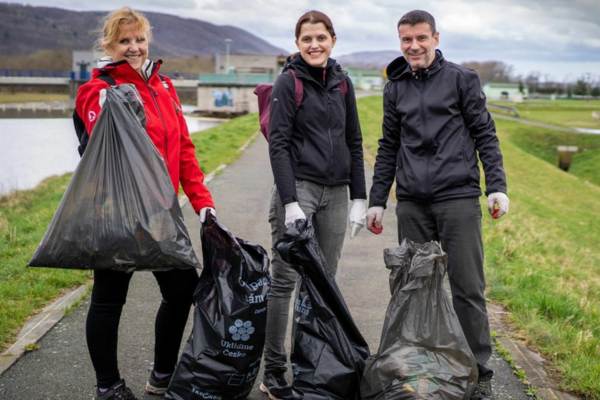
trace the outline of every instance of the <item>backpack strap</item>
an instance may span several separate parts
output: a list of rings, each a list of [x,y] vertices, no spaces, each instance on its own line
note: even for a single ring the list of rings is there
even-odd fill
[[[108,72],[104,71],[99,75],[98,74],[98,79],[99,79],[105,82],[109,85],[112,86],[116,85],[116,81],[114,79]]]
[[[340,91],[343,97],[345,97],[347,94],[349,89],[348,86],[348,80],[347,82],[348,77],[346,75],[342,81],[341,81],[339,85]]]
[[[294,70],[293,69],[289,69],[289,73],[291,74],[294,79],[295,91],[294,89],[295,93],[294,99],[295,99],[296,108],[299,108],[302,102],[303,98],[303,84],[301,80],[297,76]]]

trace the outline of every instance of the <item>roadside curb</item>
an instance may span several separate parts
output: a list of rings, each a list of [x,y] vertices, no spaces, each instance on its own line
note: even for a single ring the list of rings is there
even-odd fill
[[[0,355],[0,376],[13,365],[24,354],[29,351],[27,347],[35,344],[53,327],[62,319],[68,309],[79,301],[86,295],[91,284],[87,283],[76,288],[68,292],[47,306],[39,313],[28,320],[18,335],[16,342]]]
[[[510,355],[515,365],[524,371],[529,385],[535,390],[535,395],[537,399],[546,400],[575,400],[580,399],[573,395],[562,391],[558,389],[556,384],[546,372],[545,367],[548,363],[540,354],[530,349],[521,341],[511,336],[511,328],[505,319],[509,313],[502,306],[495,303],[488,302],[487,306],[489,315],[490,328],[497,333],[496,340]]]
[[[44,337],[64,316],[67,310],[87,295],[91,283],[86,283],[71,290],[48,305],[40,312],[29,319],[25,324],[19,333],[15,342],[6,350],[0,354],[0,376],[25,354],[28,350],[28,346],[34,345]],[[226,168],[228,164],[222,164],[205,176],[204,183],[208,184],[220,173]],[[238,149],[238,153],[242,153],[255,139],[258,135],[258,130]],[[188,202],[188,197],[183,194],[178,199],[180,207],[183,208]]]

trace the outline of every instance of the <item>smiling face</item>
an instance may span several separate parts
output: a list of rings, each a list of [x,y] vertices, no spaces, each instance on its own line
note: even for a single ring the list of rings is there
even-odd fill
[[[145,61],[148,57],[148,52],[149,42],[147,32],[142,31],[139,26],[133,23],[124,24],[119,27],[119,33],[115,41],[107,45],[105,49],[107,54],[112,57],[113,61],[117,61],[126,60],[131,66],[135,70],[139,73]]]
[[[316,23],[307,22],[307,23],[302,24],[299,35],[296,41],[297,46],[301,56],[305,62],[314,67],[325,67],[332,50],[336,42],[336,38],[330,34],[326,27],[322,22]]]
[[[435,57],[435,51],[439,44],[439,32],[433,33],[431,27],[428,23],[418,23],[414,25],[406,24],[401,24],[398,29],[399,33],[401,51],[413,71],[427,68],[431,65]]]

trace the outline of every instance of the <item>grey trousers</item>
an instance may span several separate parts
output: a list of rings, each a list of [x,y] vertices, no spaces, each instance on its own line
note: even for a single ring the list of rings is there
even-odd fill
[[[285,211],[276,188],[274,186],[269,217],[272,233],[272,255],[271,272],[272,284],[267,306],[267,318],[266,335],[264,351],[265,373],[284,373],[287,369],[287,354],[284,347],[285,342],[290,300],[298,279],[298,274],[290,265],[283,261],[274,247],[276,242],[285,234]],[[346,185],[336,186],[325,186],[299,179],[296,183],[296,190],[299,205],[309,219],[314,216],[313,220],[316,237],[327,263],[330,275],[335,276],[346,232],[348,211],[348,190]]]
[[[490,377],[493,372],[485,366],[491,355],[491,339],[484,292],[485,288],[483,265],[484,256],[481,229],[481,207],[478,198],[464,198],[432,203],[420,203],[409,201],[398,201],[396,211],[398,223],[398,238],[400,243],[405,238],[418,242],[424,242],[433,240],[440,241],[443,249],[448,253],[448,274],[452,295],[453,305],[470,347],[478,363],[480,378]]]

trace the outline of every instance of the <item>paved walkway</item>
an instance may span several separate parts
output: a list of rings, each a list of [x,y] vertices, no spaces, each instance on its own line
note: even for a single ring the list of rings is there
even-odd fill
[[[84,301],[58,324],[41,340],[39,350],[27,354],[0,377],[0,400],[24,399],[32,400],[51,399],[93,399],[95,381],[85,342],[84,331],[88,302]],[[396,246],[395,216],[388,210],[384,219],[384,232],[379,237],[363,231],[353,240],[347,239],[337,278],[350,309],[372,352],[376,351],[389,297],[388,275],[382,261],[382,248]],[[270,247],[269,227],[267,221],[268,205],[272,184],[272,174],[269,166],[265,141],[260,136],[231,167],[227,168],[211,182],[210,187],[216,202],[219,219],[240,237],[262,244],[266,248]],[[158,288],[150,273],[140,272],[134,275],[120,326],[119,358],[121,374],[137,395],[145,399],[157,399],[151,396],[143,397],[143,386],[152,364],[154,317],[160,300]],[[496,371],[494,386],[499,400],[517,399],[525,400],[524,387],[513,375],[508,365],[495,354],[490,363]],[[196,249],[199,254],[199,226],[197,218],[188,205],[183,210]],[[255,389],[249,399],[265,399],[263,395]],[[369,169],[368,178],[373,174]]]

